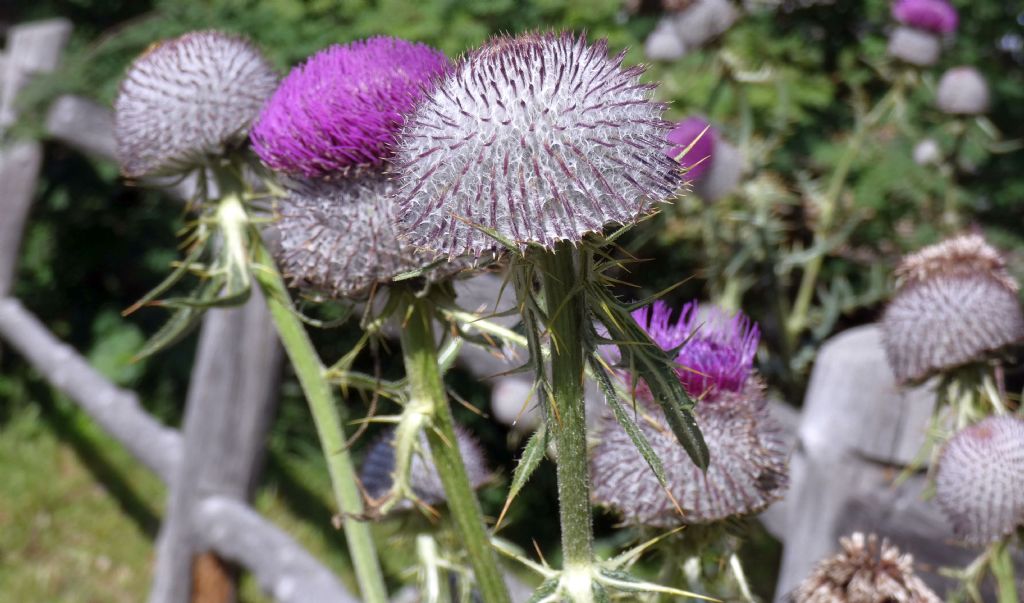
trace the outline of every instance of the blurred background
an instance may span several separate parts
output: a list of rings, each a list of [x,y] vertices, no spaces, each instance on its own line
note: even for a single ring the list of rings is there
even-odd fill
[[[649,39],[667,10],[658,1],[584,0],[250,0],[17,0],[0,4],[0,32],[20,22],[63,16],[75,25],[59,71],[34,79],[18,97],[19,120],[4,136],[44,140],[45,162],[24,237],[13,294],[113,382],[136,391],[148,410],[170,425],[180,424],[196,337],[137,364],[128,361],[166,317],[157,309],[122,318],[121,312],[162,280],[179,249],[175,234],[185,223],[180,205],[159,192],[127,185],[112,161],[87,155],[47,138],[44,125],[47,108],[59,96],[74,93],[109,107],[128,62],[155,41],[197,29],[214,28],[248,34],[283,71],[328,45],[382,33],[427,42],[454,57],[496,33],[554,28],[586,31],[591,39],[607,37],[613,50],[628,49],[626,63],[649,63],[646,80],[662,83],[656,94],[670,104],[669,119],[703,115],[742,153],[741,176],[712,201],[693,195],[632,232],[622,246],[657,269],[640,268],[623,277],[641,288],[627,292],[637,298],[686,280],[666,297],[675,306],[695,297],[745,311],[760,323],[764,334],[758,362],[775,398],[799,408],[818,347],[832,334],[875,320],[891,288],[891,271],[901,254],[960,231],[977,229],[1010,255],[1011,272],[1024,279],[1024,161],[1019,151],[1024,119],[1024,13],[1019,4],[997,0],[955,0],[961,23],[954,40],[947,40],[938,65],[922,70],[902,67],[885,54],[893,24],[888,1],[760,0],[735,5],[741,16],[724,33],[669,59]],[[140,601],[148,590],[155,537],[165,502],[165,487],[15,355],[0,346],[0,594],[9,601]],[[255,506],[343,576],[348,576],[343,539],[329,527],[332,506],[326,472],[298,383],[287,373]],[[543,465],[510,513],[503,535],[527,549],[549,550],[558,543],[553,468]],[[935,88],[944,68],[971,64],[988,80],[992,101],[984,116],[949,116],[935,106]],[[486,514],[498,515],[517,452],[505,427],[461,408],[457,417],[477,434],[501,479],[481,494]],[[743,549],[754,590],[768,599],[774,590],[781,544],[759,529]],[[489,387],[457,369],[449,375],[450,386],[472,406],[489,407]],[[336,358],[349,349],[358,335],[354,327],[313,332],[324,357]],[[600,517],[597,532],[606,551],[619,547],[610,517]],[[394,547],[387,562],[395,576],[412,562]],[[408,516],[379,526],[384,537],[409,529]],[[402,374],[384,349],[379,357],[385,376]],[[249,580],[240,593],[244,601],[266,600]],[[808,265],[818,262],[816,281],[801,284]],[[349,399],[356,417],[365,414],[365,400]],[[1011,371],[1008,390],[1020,392],[1021,376]]]

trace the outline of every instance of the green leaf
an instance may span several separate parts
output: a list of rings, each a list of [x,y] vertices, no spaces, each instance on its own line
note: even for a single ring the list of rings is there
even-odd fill
[[[616,418],[651,469],[655,474],[661,487],[667,487],[667,481],[661,461],[653,449],[646,437],[620,402],[617,394],[609,376],[600,362],[596,357],[592,356],[589,360],[592,372]]]
[[[132,313],[139,308],[148,304],[166,292],[183,278],[188,272],[193,263],[198,260],[205,248],[205,244],[197,244],[194,248],[164,280],[124,311],[123,314],[127,315]]]
[[[543,582],[534,592],[527,603],[539,603],[554,596],[559,586],[559,577],[555,576]]]
[[[530,478],[545,456],[547,447],[547,433],[546,424],[542,424],[529,439],[522,455],[514,471],[512,483],[504,506],[496,524],[497,529],[511,504]]]

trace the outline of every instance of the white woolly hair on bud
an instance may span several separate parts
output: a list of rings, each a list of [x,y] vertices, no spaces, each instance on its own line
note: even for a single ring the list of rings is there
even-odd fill
[[[670,124],[662,119],[664,105],[650,100],[654,86],[640,82],[641,67],[622,67],[623,53],[609,58],[604,40],[590,46],[582,35],[546,33],[495,38],[463,59],[408,118],[399,140],[395,162],[401,187],[397,194],[401,227],[411,244],[453,257],[465,253],[480,255],[495,247],[496,241],[477,227],[482,226],[522,249],[533,243],[550,249],[559,241],[579,242],[586,233],[599,232],[609,223],[631,224],[658,202],[673,196],[683,183],[679,166],[663,153]]]
[[[942,41],[939,35],[925,30],[906,26],[898,26],[890,35],[887,48],[888,54],[909,64],[921,67],[928,67],[937,63],[941,53]]]
[[[945,444],[940,456],[936,473],[936,502],[951,523],[956,536],[971,544],[986,545],[1014,532],[1024,521],[1024,419],[1008,416],[993,416],[960,431]]]
[[[374,499],[381,499],[392,487],[395,469],[394,430],[389,430],[369,447],[361,467],[360,478],[367,495]],[[443,485],[433,461],[425,435],[420,433],[420,453],[414,455],[409,470],[409,485],[424,504],[435,505],[447,501]],[[464,463],[471,488],[477,489],[489,483],[493,478],[480,444],[465,427],[457,424],[455,428],[456,440]],[[413,507],[409,501],[404,501],[397,507],[407,509]]]
[[[205,165],[211,156],[221,155],[234,146],[245,142],[250,124],[277,85],[277,74],[259,50],[245,38],[217,31],[199,31],[156,44],[133,62],[122,81],[114,104],[117,153],[124,174],[129,178],[180,173]]]
[[[367,295],[375,285],[388,283],[400,274],[422,268],[430,263],[431,259],[400,242],[394,224],[391,181],[379,170],[359,170],[347,176],[331,179],[289,180],[284,183],[287,194],[278,204],[279,217],[274,226],[276,239],[274,252],[281,270],[292,286],[339,298],[358,298]],[[427,273],[428,279],[441,278],[458,270],[464,264],[445,263]]]
[[[599,440],[592,450],[590,466],[593,501],[618,513],[626,524],[666,528],[686,524],[703,524],[758,512],[783,497],[789,481],[788,451],[781,434],[781,428],[769,413],[761,384],[753,377],[740,392],[723,391],[715,399],[699,402],[695,410],[696,419],[709,449],[711,461],[706,473],[697,468],[668,427],[661,410],[648,401],[636,400],[641,413],[636,421],[662,463],[671,497],[660,485],[656,476],[619,423],[606,411],[600,419]]]
[[[987,113],[990,102],[990,93],[988,84],[983,75],[976,68],[969,66],[961,66],[949,69],[944,73],[939,82],[936,93],[936,103],[940,110],[948,114],[975,115]]]
[[[840,540],[842,550],[833,556],[820,561],[812,572],[793,593],[791,599],[793,603],[870,603],[881,602],[904,603],[941,603],[941,599],[914,573],[913,558],[910,554],[904,554],[884,540],[879,544],[877,536],[857,532]]]
[[[935,374],[984,359],[994,352],[1024,339],[1024,317],[1017,294],[1018,285],[1006,270],[1003,257],[979,235],[963,235],[926,248],[905,258],[896,272],[900,285],[882,316],[883,340],[889,362],[897,379],[904,383],[917,382]]]

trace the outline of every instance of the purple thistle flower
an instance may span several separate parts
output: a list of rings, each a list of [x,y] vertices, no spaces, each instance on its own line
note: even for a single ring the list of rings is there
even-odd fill
[[[743,389],[753,369],[753,360],[759,341],[759,327],[742,313],[731,315],[714,306],[702,308],[694,300],[683,307],[677,320],[672,322],[672,309],[662,301],[657,301],[652,305],[634,311],[633,316],[663,350],[671,350],[681,346],[676,357],[678,377],[686,390],[692,397],[713,396],[722,391],[737,392]]]
[[[549,248],[561,241],[579,242],[587,233],[599,232],[609,223],[629,224],[675,193],[682,182],[681,169],[663,153],[669,124],[662,119],[664,104],[650,100],[654,86],[640,82],[642,68],[622,66],[624,54],[608,57],[606,40],[590,45],[583,36],[569,33],[548,33],[494,38],[460,62],[457,68],[417,107],[402,131],[395,158],[400,184],[397,205],[402,229],[411,244],[453,257],[464,253],[489,254],[496,242],[479,227],[486,227],[521,250],[532,244]]]
[[[939,34],[946,34],[953,33],[958,27],[958,15],[956,10],[947,0],[897,0],[892,6],[892,13],[894,18],[905,25]]]
[[[359,166],[380,166],[390,155],[397,131],[403,122],[405,114],[411,111],[425,94],[434,79],[444,75],[452,65],[443,53],[426,45],[388,37],[375,37],[345,45],[334,45],[316,54],[290,72],[264,107],[251,133],[254,149],[265,164],[275,170],[312,177],[322,177]]]
[[[687,169],[685,177],[689,182],[695,182],[701,179],[712,164],[717,133],[715,129],[706,121],[698,117],[690,117],[678,123],[667,135],[668,142],[674,145],[666,153],[678,162]],[[686,150],[692,144],[692,149]]]

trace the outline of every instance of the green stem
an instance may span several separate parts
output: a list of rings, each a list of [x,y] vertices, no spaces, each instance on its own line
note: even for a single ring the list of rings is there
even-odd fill
[[[402,353],[412,400],[429,401],[431,408],[431,426],[427,428],[426,433],[432,456],[447,497],[447,504],[474,569],[477,583],[484,601],[498,603],[510,601],[483,519],[482,513],[468,477],[458,445],[454,428],[454,422],[439,368],[438,355],[435,345],[429,302],[417,298],[411,293],[406,293],[408,312],[401,333]]]
[[[992,558],[991,568],[997,584],[998,603],[1019,603],[1013,562],[1006,539],[996,545],[996,551]]]
[[[363,501],[352,459],[349,453],[335,397],[325,375],[325,370],[301,321],[295,313],[289,294],[272,258],[258,236],[254,234],[254,272],[263,292],[280,338],[297,376],[310,408],[326,460],[334,494],[343,519],[342,523],[355,573],[363,600],[369,603],[387,603],[387,594],[369,524],[359,519],[364,513]]]
[[[585,407],[583,393],[584,357],[583,340],[584,308],[582,296],[575,288],[577,277],[575,265],[575,249],[567,243],[560,243],[553,252],[538,253],[532,258],[541,271],[543,291],[548,317],[547,329],[551,338],[551,383],[555,412],[549,413],[549,430],[555,437],[557,456],[557,473],[564,567],[567,574],[591,570],[593,541],[586,443]],[[589,592],[589,583],[585,592],[575,593],[586,598]]]

